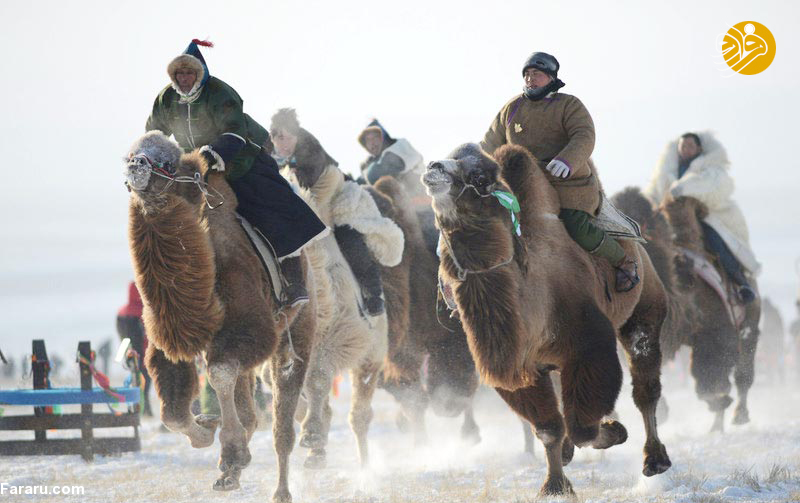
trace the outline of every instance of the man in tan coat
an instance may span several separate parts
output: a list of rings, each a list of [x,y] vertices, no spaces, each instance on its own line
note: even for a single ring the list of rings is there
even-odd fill
[[[616,268],[616,290],[621,293],[632,289],[639,281],[636,262],[628,258],[620,245],[603,231],[592,224],[591,219],[599,211],[601,200],[601,185],[590,156],[594,148],[595,134],[593,121],[589,113],[577,97],[557,92],[565,84],[556,76],[560,66],[556,58],[546,53],[535,52],[526,60],[522,73],[525,83],[524,92],[510,100],[498,113],[481,143],[482,149],[491,154],[500,146],[507,143],[520,145],[528,149],[539,162],[539,166],[558,193],[562,210],[559,215],[571,237],[587,251],[605,258]]]

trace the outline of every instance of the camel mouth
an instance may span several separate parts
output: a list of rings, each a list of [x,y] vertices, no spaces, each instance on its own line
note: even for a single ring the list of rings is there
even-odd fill
[[[434,197],[449,192],[450,189],[453,183],[453,178],[451,174],[446,171],[445,165],[441,162],[433,162],[428,165],[427,171],[422,176],[421,182],[425,185],[428,195]]]
[[[128,186],[131,189],[135,191],[143,191],[148,185],[151,174],[151,169],[142,163],[133,161],[128,163],[125,175],[126,175],[126,182]]]

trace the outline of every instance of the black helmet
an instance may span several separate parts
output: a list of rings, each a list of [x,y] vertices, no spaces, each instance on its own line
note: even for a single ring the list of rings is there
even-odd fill
[[[523,77],[527,68],[535,68],[549,75],[554,79],[556,79],[560,65],[555,57],[549,54],[542,52],[534,52],[526,61],[522,71]]]

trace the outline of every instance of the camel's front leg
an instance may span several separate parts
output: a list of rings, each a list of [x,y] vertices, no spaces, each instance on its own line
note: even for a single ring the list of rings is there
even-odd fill
[[[572,486],[563,471],[562,450],[562,444],[565,437],[564,421],[559,410],[558,403],[548,372],[536,376],[535,385],[513,391],[496,388],[497,392],[512,409],[524,419],[534,426],[537,435],[544,444],[547,466],[547,477],[540,491],[542,496],[562,495],[566,494],[575,495]]]
[[[239,478],[242,469],[249,464],[251,457],[248,447],[248,435],[238,416],[235,400],[235,390],[241,366],[237,360],[231,360],[217,361],[211,360],[208,366],[208,376],[209,382],[217,394],[221,412],[221,427],[219,435],[221,446],[221,452],[218,467],[223,472],[221,477],[214,483],[214,490],[227,491],[239,488]]]
[[[368,362],[351,371],[351,378],[353,385],[353,392],[349,417],[350,426],[356,437],[361,467],[365,468],[368,464],[368,453],[367,434],[373,415],[371,403],[376,387],[381,365],[379,362]]]
[[[328,430],[332,414],[328,402],[328,398],[332,385],[335,370],[327,359],[321,357],[319,350],[312,356],[312,360],[306,379],[305,387],[308,403],[307,414],[302,424],[299,445],[311,449],[304,466],[311,469],[324,468],[326,464],[326,456],[325,447],[327,443]]]
[[[174,363],[167,358],[163,352],[151,344],[148,348],[146,354],[146,366],[151,376],[161,403],[161,418],[164,425],[172,431],[186,434],[194,448],[204,448],[213,444],[217,417],[198,416],[194,417],[191,413],[191,402],[198,394],[198,379],[194,364],[190,362],[182,362]]]
[[[734,412],[733,424],[738,425],[746,424],[750,421],[747,400],[748,393],[754,381],[755,372],[754,368],[756,351],[759,335],[758,325],[760,317],[761,302],[753,302],[747,307],[746,316],[743,328],[739,332],[738,336],[739,347],[738,356],[734,372],[734,379],[737,390],[738,402]]]

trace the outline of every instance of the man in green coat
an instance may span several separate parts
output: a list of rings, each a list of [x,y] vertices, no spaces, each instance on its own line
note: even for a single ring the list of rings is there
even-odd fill
[[[525,84],[523,93],[511,99],[498,113],[481,143],[481,147],[490,154],[503,144],[509,143],[523,146],[531,152],[559,196],[561,207],[560,216],[569,234],[578,244],[591,253],[607,259],[616,269],[616,290],[621,293],[631,290],[639,281],[636,262],[628,258],[619,243],[591,222],[591,217],[598,213],[601,202],[601,185],[593,163],[590,157],[594,147],[595,137],[594,125],[590,114],[578,98],[557,91],[565,85],[557,76],[560,66],[556,58],[544,52],[534,52],[525,63],[522,72]]]
[[[236,91],[226,83],[210,75],[198,45],[213,46],[209,43],[194,39],[184,53],[171,60],[167,68],[171,83],[161,91],[155,101],[145,130],[159,130],[168,136],[172,134],[186,153],[198,148],[211,169],[225,172],[227,180],[238,199],[237,212],[250,222],[272,245],[281,264],[281,269],[287,283],[282,301],[286,305],[294,305],[308,301],[300,259],[300,248],[327,230],[324,224],[304,201],[294,193],[290,185],[279,173],[277,164],[270,155],[272,147],[267,130],[243,112],[243,101]]]

